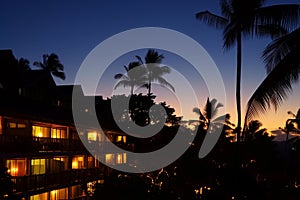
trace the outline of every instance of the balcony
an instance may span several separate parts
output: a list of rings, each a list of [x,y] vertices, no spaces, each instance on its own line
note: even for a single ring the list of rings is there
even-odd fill
[[[59,152],[70,151],[86,151],[86,150],[84,146],[80,140],[72,140],[68,139],[52,138],[32,137],[29,137],[10,135],[0,135],[0,152],[4,152],[8,153],[15,152],[13,153],[24,152],[51,152],[55,151]]]
[[[93,181],[101,179],[104,177],[105,167],[100,168],[80,169],[64,171],[57,173],[53,173],[36,175],[17,177],[13,177],[12,180],[15,184],[15,193],[21,197],[30,194],[30,195],[39,193],[51,190],[74,185]]]

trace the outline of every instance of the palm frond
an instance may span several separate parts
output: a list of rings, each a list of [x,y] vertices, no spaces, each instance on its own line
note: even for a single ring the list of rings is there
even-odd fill
[[[147,53],[145,57],[145,62],[146,64],[155,63],[161,63],[164,58],[163,54],[159,54],[156,50],[152,49],[149,49],[147,52]]]
[[[65,80],[66,76],[64,72],[57,71],[53,71],[52,74],[57,77],[63,80]]]
[[[213,120],[213,123],[218,122],[220,122],[224,124],[225,121],[226,123],[226,118],[227,114],[223,114],[225,115],[222,115],[218,117]]]
[[[231,18],[229,17],[232,16],[232,12],[233,13],[231,5],[229,4],[227,0],[220,0],[220,5],[222,16],[226,17],[227,19]]]
[[[114,74],[114,79],[120,79],[125,77],[125,75],[123,74],[119,73],[115,75]]]
[[[223,32],[223,42],[224,40],[223,47],[226,51],[227,50],[234,46],[236,41],[237,37],[238,30],[236,25],[232,22],[228,24],[225,28]]]
[[[135,56],[142,65],[143,63],[143,61],[141,57],[137,55],[138,56]]]
[[[300,49],[300,27],[292,32],[275,40],[267,46],[263,53],[263,57],[266,64],[266,69],[268,73],[291,51],[299,51]]]
[[[264,80],[259,86],[251,97],[248,103],[247,110],[245,118],[245,124],[255,116],[265,112],[272,107],[276,110],[281,103],[286,100],[288,95],[292,92],[292,84],[297,82],[299,77],[300,69],[300,59],[294,59],[299,57],[299,51],[292,51],[281,60],[277,65],[267,76]]]
[[[120,80],[114,87],[114,89],[119,88],[117,87],[123,86],[124,88],[127,87],[131,87],[132,86],[130,82],[131,81],[125,80]]]
[[[33,65],[38,67],[42,69],[45,69],[45,65],[43,63],[39,62],[38,63],[37,61],[33,63]]]
[[[269,37],[269,36],[273,39],[275,39],[287,34],[288,32],[288,31],[280,26],[272,24],[268,24],[266,25],[260,25],[256,26],[255,33],[256,36],[259,37]]]
[[[202,121],[206,121],[206,120],[205,116],[204,116],[199,108],[195,107],[193,108],[193,112],[194,112],[199,115],[199,119]]]
[[[299,25],[300,19],[300,8],[298,4],[282,4],[278,5],[275,5],[263,7],[259,8],[256,12],[256,23],[259,24],[273,24],[278,25],[287,30],[291,30],[295,29]]]
[[[197,19],[205,23],[218,29],[222,29],[223,28],[227,25],[228,21],[228,20],[220,16],[214,14],[208,11],[204,11],[202,12],[198,12],[196,15],[196,19]]]
[[[175,92],[175,88],[167,81],[163,78],[162,77],[158,77],[156,78],[158,82],[159,83],[163,86],[167,86],[168,87],[174,92]]]
[[[129,70],[127,66],[125,65],[123,66],[126,72],[130,71]]]

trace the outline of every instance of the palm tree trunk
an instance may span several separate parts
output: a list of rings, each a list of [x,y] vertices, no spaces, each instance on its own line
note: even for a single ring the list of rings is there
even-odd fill
[[[241,45],[241,31],[238,31],[237,38],[237,65],[236,84],[236,96],[237,116],[237,129],[236,127],[237,133],[237,140],[234,155],[235,153],[233,166],[236,173],[235,174],[233,178],[234,182],[234,191],[238,194],[241,188],[240,183],[239,173],[240,171],[240,144],[241,124],[241,76],[241,57],[242,52]]]
[[[151,81],[149,81],[148,86],[148,96],[152,95],[151,94]]]
[[[133,95],[134,85],[131,85],[130,95],[132,96]]]
[[[239,31],[237,37],[237,66],[236,83],[236,97],[237,115],[237,141],[238,145],[240,143],[241,127],[241,58],[242,50],[241,45],[242,47],[241,41],[241,31]]]

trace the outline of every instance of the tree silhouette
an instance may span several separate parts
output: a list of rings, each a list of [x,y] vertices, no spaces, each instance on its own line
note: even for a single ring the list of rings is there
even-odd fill
[[[283,128],[279,128],[284,132],[286,133],[286,141],[290,140],[289,139],[289,136],[290,132],[300,132],[300,110],[299,108],[296,116],[292,111],[288,111],[287,113],[292,116],[292,118],[288,118],[285,123],[285,127],[282,129]]]
[[[145,60],[144,62],[140,56],[136,56],[137,59],[146,67],[148,75],[147,74],[148,83],[146,86],[148,89],[148,96],[151,96],[152,83],[155,82],[157,82],[163,86],[167,86],[167,87],[171,88],[171,90],[175,92],[175,90],[173,86],[167,81],[162,76],[171,72],[170,68],[166,66],[161,66],[161,63],[164,58],[164,56],[156,51],[152,49],[149,49],[144,59]]]
[[[125,66],[124,67],[126,71],[126,74],[123,74],[119,73],[114,76],[115,79],[120,79],[120,81],[116,84],[114,88],[116,89],[118,87],[122,86],[126,87],[130,87],[130,94],[133,95],[135,85],[136,86],[142,86],[146,84],[147,82],[147,72],[145,68],[146,67],[141,66],[141,63],[139,62],[130,62],[128,66],[129,67]]]
[[[202,112],[198,107],[193,108],[193,112],[194,112],[199,115],[199,126],[197,130],[196,136],[193,143],[195,151],[199,152],[199,150],[201,146],[204,139],[208,133],[212,134],[216,133],[217,130],[222,131],[219,139],[223,140],[221,141],[226,141],[224,140],[232,131],[234,126],[235,125],[230,122],[230,115],[228,114],[223,115],[219,116],[217,115],[220,108],[224,106],[222,105],[224,104],[218,103],[216,99],[212,99],[211,102],[208,97],[206,103],[206,104]],[[228,138],[228,142],[230,139],[232,138]]]
[[[211,122],[214,123],[219,122],[220,117],[216,118],[218,111],[219,108],[223,107],[223,104],[219,103],[218,104],[216,99],[212,99],[211,102],[208,97],[204,108],[202,112],[201,112],[200,108],[196,108],[198,107],[193,108],[193,112],[197,113],[199,116],[199,123],[203,125],[200,125],[206,129],[208,128]]]
[[[0,169],[0,199],[14,199],[13,194],[13,190],[14,184],[11,179],[11,175],[7,172],[9,168],[3,167],[1,168]]]
[[[30,64],[29,60],[22,58],[21,57],[18,61],[18,67],[21,72],[25,72],[31,70]]]
[[[64,67],[60,62],[58,55],[51,53],[50,55],[46,54],[43,55],[43,62],[35,62],[32,64],[44,70],[48,71],[53,75],[63,80],[65,80],[66,77],[64,71]]]
[[[254,116],[259,114],[264,113],[273,106],[275,110],[279,107],[283,100],[287,99],[288,95],[292,92],[292,84],[297,82],[299,78],[300,68],[300,60],[299,56],[300,52],[300,27],[292,32],[275,40],[268,45],[264,51],[263,56],[265,60],[267,72],[267,76],[252,95],[249,101],[245,118],[245,123],[251,120]]]
[[[200,12],[196,14],[196,18],[207,24],[219,29],[223,29],[224,48],[228,49],[236,44],[237,48],[237,64],[236,71],[237,69],[236,82],[236,96],[237,116],[238,120],[237,125],[237,142],[240,143],[241,123],[241,95],[240,95],[242,59],[242,36],[246,38],[256,36],[270,36],[275,37],[281,35],[286,32],[286,29],[289,28],[297,23],[298,12],[299,8],[298,5],[276,5],[263,7],[264,0],[247,0],[243,1],[237,0],[220,0],[220,4],[222,16],[220,16],[213,14],[208,11]]]

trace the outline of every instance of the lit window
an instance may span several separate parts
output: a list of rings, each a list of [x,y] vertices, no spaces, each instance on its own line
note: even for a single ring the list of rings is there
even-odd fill
[[[39,194],[32,196],[30,196],[30,200],[37,200],[46,199],[44,200],[48,199],[48,192],[40,194]]]
[[[123,154],[106,154],[105,157],[106,164],[110,165],[119,164],[125,164],[127,161],[127,157],[126,153],[121,153]]]
[[[49,138],[50,136],[50,128],[48,127],[36,126],[32,126],[32,133],[33,137],[45,137]]]
[[[96,167],[95,166],[94,158],[91,156],[89,156],[88,159],[88,168]]]
[[[17,126],[17,124],[12,122],[9,122],[8,125],[9,128],[16,128]]]
[[[26,124],[20,123],[18,123],[17,126],[17,128],[26,128]]]
[[[58,171],[67,170],[68,168],[68,158],[66,157],[54,157],[52,161],[50,158],[50,172],[52,168],[53,169],[58,169]]]
[[[96,141],[97,139],[97,133],[95,132],[88,132],[88,140],[91,141]]]
[[[127,161],[127,157],[126,153],[122,153],[124,154],[117,154],[117,156],[116,163],[119,164],[125,164]]]
[[[117,136],[116,141],[117,142],[122,142],[126,143],[126,136]]]
[[[14,128],[12,129],[19,128],[26,128],[26,124],[22,123],[10,122],[8,122],[7,126],[8,124],[8,128]]]
[[[110,165],[115,164],[114,159],[114,154],[106,154],[105,156],[105,160],[106,164]]]
[[[52,128],[51,131],[51,138],[67,138],[67,133],[66,129],[58,128]]]
[[[8,173],[9,173],[13,176],[22,176],[26,175],[26,160],[24,159],[16,159],[12,160],[7,160],[6,162],[6,166],[8,169]]]
[[[72,169],[80,169],[84,168],[84,157],[82,156],[77,156],[73,158],[72,161]]]
[[[31,171],[32,175],[44,174],[46,171],[45,159],[32,159],[31,162]]]

